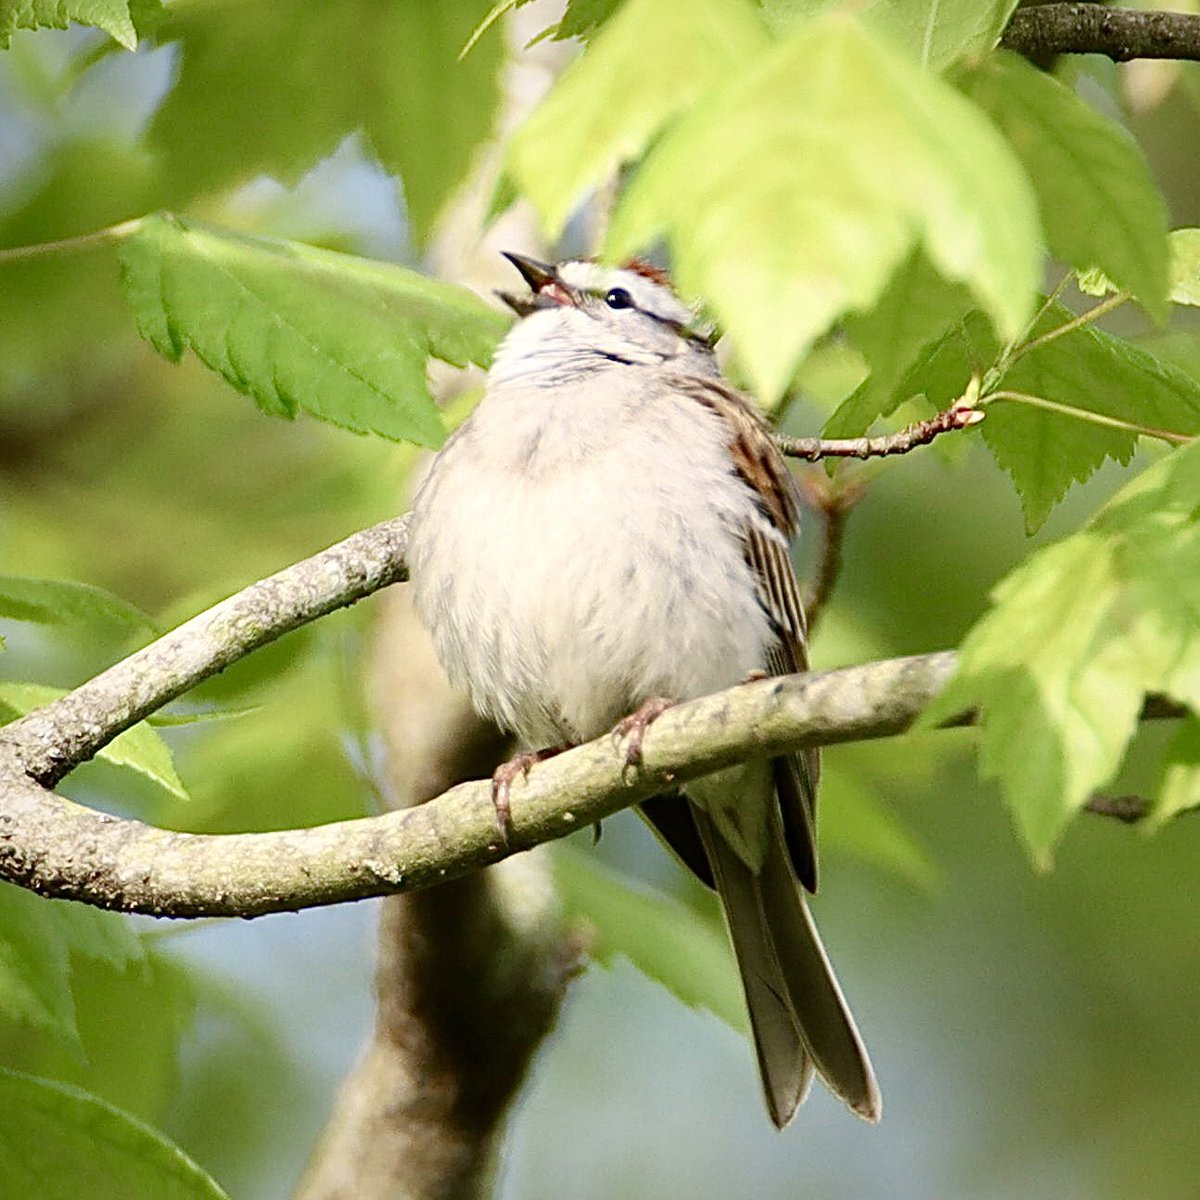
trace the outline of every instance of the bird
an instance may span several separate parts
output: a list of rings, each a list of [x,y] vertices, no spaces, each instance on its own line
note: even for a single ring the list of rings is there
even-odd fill
[[[434,458],[414,498],[408,555],[416,611],[450,680],[469,694],[477,711],[517,737],[527,751],[496,771],[494,795],[503,810],[511,781],[535,759],[613,731],[630,741],[629,760],[636,762],[645,729],[666,707],[756,678],[807,670],[805,619],[788,548],[799,524],[796,486],[758,407],[724,377],[715,353],[716,331],[676,294],[665,271],[638,259],[615,267],[583,258],[549,263],[506,252],[529,291],[499,293],[518,318],[495,352],[481,400]],[[817,1075],[853,1112],[873,1123],[882,1104],[874,1070],[813,921],[806,894],[817,888],[816,827],[817,751],[810,750],[730,767],[643,802],[639,810],[663,842],[720,900],[744,991],[766,1108],[777,1129],[788,1125]]]

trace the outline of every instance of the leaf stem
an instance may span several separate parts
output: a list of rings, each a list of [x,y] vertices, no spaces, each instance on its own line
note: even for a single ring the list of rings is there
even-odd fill
[[[978,401],[978,406],[983,407],[993,402],[1006,400],[1025,404],[1097,424],[1132,432],[1139,435],[1157,438],[1176,445],[1185,445],[1195,440],[1195,436],[1143,425],[1065,404],[1042,397],[1017,391],[1001,390],[989,394]]]
[[[123,240],[136,232],[144,222],[145,217],[137,217],[99,230],[50,242],[0,249],[0,264],[73,252],[106,242]]]
[[[1061,296],[1072,276],[1072,272],[1066,272],[1046,299],[1026,325],[1019,336],[1005,346],[1000,358],[995,365],[996,372],[1002,374],[1010,361],[1048,311]]]
[[[1018,346],[1001,361],[1004,371],[1023,356],[1055,340],[1090,324],[1130,299],[1130,294],[1126,292],[1116,292],[1090,309],[1059,326],[1037,337]]]

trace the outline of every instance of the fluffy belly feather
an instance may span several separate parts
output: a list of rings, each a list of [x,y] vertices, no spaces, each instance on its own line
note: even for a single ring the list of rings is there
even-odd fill
[[[436,538],[419,537],[414,568],[418,606],[452,678],[467,689],[479,709],[535,746],[583,740],[599,735],[650,695],[689,699],[737,682],[763,663],[770,629],[747,579],[740,545],[725,514],[694,474],[674,478],[662,472],[615,479],[600,460],[585,467],[535,478],[492,478],[483,467],[468,490],[435,486],[424,500],[420,519],[438,532]]]

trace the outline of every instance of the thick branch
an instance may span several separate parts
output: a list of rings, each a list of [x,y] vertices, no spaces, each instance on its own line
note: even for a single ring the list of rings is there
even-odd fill
[[[381,908],[375,983],[377,1015],[369,1042],[346,1079],[294,1200],[476,1200],[487,1195],[503,1118],[530,1061],[558,1012],[579,948],[562,924],[545,855],[526,854],[438,887],[387,898]],[[467,700],[447,684],[404,588],[386,592],[369,651],[371,704],[383,743],[384,791],[392,807],[416,806],[463,780],[487,777],[509,750],[509,739],[473,713]]]
[[[1119,63],[1140,58],[1157,59],[1200,60],[1200,16],[1175,12],[1145,12],[1110,7],[1094,3],[1055,3],[1022,8],[1015,12],[1001,39],[1000,45],[1037,61],[1045,61],[1057,54],[1101,54]]]
[[[516,789],[510,844],[498,847],[489,784],[466,783],[415,809],[314,828],[255,834],[195,835],[158,829],[81,807],[42,786],[87,758],[135,721],[264,642],[404,576],[405,517],[377,525],[222,602],[72,692],[0,731],[0,877],[46,895],[81,900],[100,907],[174,916],[249,916],[414,890],[442,882],[595,822],[658,791],[745,759],[817,745],[884,737],[904,732],[944,686],[955,666],[952,652],[879,662],[832,672],[774,678],[751,683],[673,708],[654,724],[645,741],[643,766],[631,774],[621,751],[607,735],[539,767]],[[1146,714],[1178,715],[1179,709],[1150,699]]]
[[[475,1200],[492,1195],[506,1116],[536,1051],[554,1023],[581,948],[562,921],[546,855],[525,854],[443,886],[388,898],[380,907],[374,1030],[356,1066],[348,1073],[294,1200]],[[381,598],[366,656],[369,703],[383,752],[384,790],[389,808],[417,806],[462,781],[488,776],[509,750],[509,739],[475,714],[466,698],[448,684],[406,588],[392,588]],[[430,255],[436,274],[489,290],[504,246],[538,247],[534,214],[519,206],[489,224],[483,216],[502,166],[501,146],[480,157],[468,181],[441,217]],[[542,28],[544,16],[527,10],[506,17],[511,64],[519,52],[521,68],[503,73],[500,126],[510,128],[530,112],[561,71],[566,46],[543,40],[529,53],[520,52]],[[433,376],[442,399],[462,388],[461,376],[447,371]]]
[[[669,710],[649,729],[643,746],[644,765],[634,773],[626,766],[622,751],[608,735],[541,765],[514,786],[509,846],[498,847],[489,783],[466,783],[419,807],[365,819],[266,834],[197,835],[162,830],[87,809],[36,786],[13,764],[0,761],[0,876],[49,896],[77,899],[102,907],[173,916],[252,916],[418,889],[463,875],[519,851],[588,826],[667,787],[752,756],[772,755],[803,746],[884,737],[905,731],[944,685],[953,670],[954,654],[946,652],[816,674],[768,679],[747,684]]]

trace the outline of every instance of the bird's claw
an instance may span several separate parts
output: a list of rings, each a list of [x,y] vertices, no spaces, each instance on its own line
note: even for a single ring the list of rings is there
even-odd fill
[[[615,742],[625,741],[625,762],[628,767],[640,766],[642,759],[642,746],[646,731],[653,722],[666,711],[675,705],[676,701],[663,697],[651,697],[642,703],[636,711],[618,721],[613,730],[613,737]]]
[[[521,752],[497,767],[493,773],[491,784],[491,795],[495,816],[496,829],[500,848],[507,849],[510,831],[512,827],[510,797],[511,785],[518,776],[527,778],[533,766],[562,752],[567,747],[553,747],[534,751]]]

